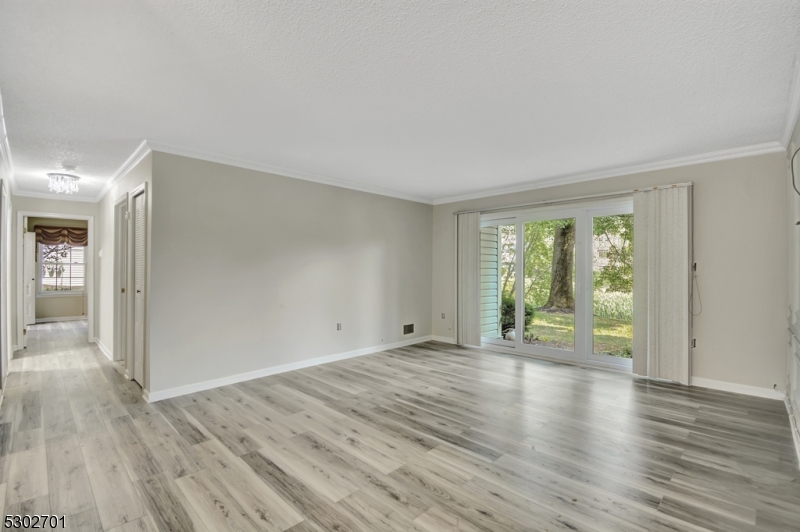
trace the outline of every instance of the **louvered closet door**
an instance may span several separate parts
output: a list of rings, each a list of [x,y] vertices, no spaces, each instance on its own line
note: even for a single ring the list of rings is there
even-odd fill
[[[24,325],[30,325],[35,324],[36,278],[36,237],[34,232],[26,232],[23,238],[23,261],[24,293],[23,301],[24,311]]]
[[[145,313],[144,305],[145,285],[145,227],[146,207],[145,194],[141,193],[134,198],[134,287],[135,291],[134,298],[134,322],[133,379],[143,385],[144,371],[144,335]]]

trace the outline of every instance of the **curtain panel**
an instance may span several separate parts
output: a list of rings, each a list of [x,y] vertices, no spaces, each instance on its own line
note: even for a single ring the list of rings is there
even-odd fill
[[[74,246],[80,246],[84,247],[88,245],[88,228],[71,228],[63,227],[41,226],[35,226],[36,242],[42,244],[47,245],[68,244]]]
[[[479,299],[480,281],[480,212],[457,214],[457,344],[462,345],[480,346],[480,303]]]
[[[634,192],[634,273],[633,330],[633,374],[675,381],[688,385],[690,377],[691,309],[692,255],[692,185],[689,183]]]

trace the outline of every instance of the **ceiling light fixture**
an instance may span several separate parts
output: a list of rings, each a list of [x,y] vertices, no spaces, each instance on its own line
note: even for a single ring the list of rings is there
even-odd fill
[[[80,178],[74,175],[62,173],[48,173],[49,181],[49,190],[58,193],[72,194],[78,192],[78,182]]]

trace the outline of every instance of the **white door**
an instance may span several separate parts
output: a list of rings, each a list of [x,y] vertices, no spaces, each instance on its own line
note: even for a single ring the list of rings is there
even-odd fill
[[[24,296],[23,300],[24,326],[35,324],[36,269],[36,237],[34,232],[25,232],[23,239],[23,264]]]
[[[132,379],[143,385],[144,373],[144,334],[145,312],[144,304],[145,286],[145,214],[146,205],[144,192],[134,197],[134,322],[133,371]]]
[[[114,281],[115,294],[114,299],[114,344],[113,349],[114,359],[129,362],[127,355],[128,339],[127,335],[128,311],[128,301],[127,297],[128,285],[127,251],[128,239],[128,225],[127,221],[128,213],[128,199],[126,195],[122,201],[115,205]],[[130,368],[127,373],[130,377]]]

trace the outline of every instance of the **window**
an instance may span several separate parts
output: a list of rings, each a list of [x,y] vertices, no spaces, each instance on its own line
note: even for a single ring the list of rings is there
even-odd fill
[[[521,353],[631,367],[632,345],[633,216],[631,198],[619,198],[585,204],[552,206],[483,214],[481,218],[481,271],[480,288],[482,342],[512,348]]]
[[[74,246],[67,244],[48,245],[40,244],[39,249],[39,263],[40,271],[39,294],[50,294],[68,292],[83,292],[85,288],[85,274],[84,247]]]

